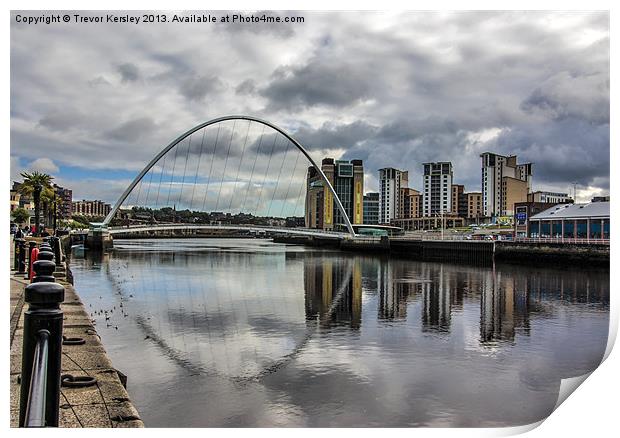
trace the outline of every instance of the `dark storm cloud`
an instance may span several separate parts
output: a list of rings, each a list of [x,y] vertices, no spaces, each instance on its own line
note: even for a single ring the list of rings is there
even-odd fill
[[[70,26],[38,28],[31,33],[17,28],[11,34],[11,154],[27,164],[39,157],[62,155],[70,166],[139,169],[170,140],[198,123],[227,114],[251,114],[284,127],[320,160],[324,154],[343,154],[334,158],[363,158],[367,175],[376,177],[377,168],[389,166],[410,170],[410,185],[420,188],[423,161],[453,161],[456,182],[465,183],[467,190],[480,190],[480,153],[486,151],[518,155],[520,162],[534,162],[534,190],[562,190],[576,180],[593,191],[606,191],[609,185],[609,14],[605,12],[412,12],[395,14],[368,12],[304,12],[305,23],[281,26],[247,24],[216,26],[160,26],[155,33],[150,29]],[[244,124],[237,126],[229,155],[237,159],[244,153]],[[228,152],[231,124],[224,124],[215,153],[220,162]],[[258,152],[261,131],[250,130],[245,154]],[[274,133],[266,130],[259,153],[269,156]],[[212,126],[204,140],[210,154],[216,137]],[[192,137],[191,155],[199,155],[200,138]],[[368,178],[365,190],[377,190],[376,182]],[[275,152],[284,153],[286,142],[277,143]],[[296,12],[277,12],[281,16],[301,15]]]
[[[545,123],[522,126],[516,126],[512,129],[503,132],[490,146],[507,154],[509,150],[534,163],[534,175],[539,182],[560,183],[564,182],[568,184],[575,181],[584,186],[590,185],[599,177],[609,175],[609,126],[604,124],[592,125],[588,120],[573,118],[565,118],[550,125]],[[604,189],[609,189],[609,182],[607,177],[607,182],[602,184]]]
[[[256,82],[252,79],[246,79],[238,85],[235,89],[236,94],[241,95],[252,94],[256,92]]]
[[[283,66],[275,70],[268,85],[260,91],[260,94],[269,100],[269,106],[274,109],[296,109],[310,107],[316,105],[325,105],[337,108],[349,106],[369,97],[372,78],[361,76],[355,67],[346,63],[329,61],[324,59],[314,58],[304,65],[300,66]]]
[[[521,104],[520,108],[524,111],[531,114],[540,114],[555,121],[561,121],[566,119],[575,118],[579,120],[585,120],[595,125],[602,125],[609,124],[609,76],[601,73],[594,73],[587,75],[570,74],[569,72],[562,72],[544,82],[541,86],[536,88]]]
[[[123,63],[117,67],[117,70],[121,76],[121,82],[134,82],[140,79],[140,72],[138,68],[135,64],[131,63]]]
[[[84,115],[70,111],[57,111],[49,113],[39,120],[39,125],[54,131],[65,131],[75,127],[84,121]]]
[[[210,93],[221,89],[223,85],[219,78],[215,76],[197,76],[192,76],[182,80],[179,86],[179,92],[190,101],[199,101],[204,100],[206,96]]]
[[[128,142],[134,142],[150,134],[156,127],[155,121],[147,117],[143,117],[137,119],[131,120],[122,124],[116,128],[107,132],[110,138],[117,141]]]
[[[316,130],[308,126],[303,126],[295,131],[294,136],[301,144],[309,150],[332,149],[351,149],[359,143],[371,138],[377,133],[377,128],[364,121],[358,121],[348,124],[336,125],[332,123],[325,123]]]

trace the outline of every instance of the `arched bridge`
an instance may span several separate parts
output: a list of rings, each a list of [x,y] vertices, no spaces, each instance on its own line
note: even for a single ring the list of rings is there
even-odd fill
[[[153,157],[126,188],[102,223],[91,225],[92,233],[107,232],[111,235],[132,232],[190,229],[221,229],[317,236],[356,236],[351,220],[353,205],[343,205],[330,180],[311,156],[307,149],[283,129],[272,123],[252,116],[232,115],[214,119],[198,125],[180,135]],[[307,187],[320,194],[311,198],[307,196]],[[309,210],[315,216],[310,221]],[[320,215],[320,226],[316,221]]]

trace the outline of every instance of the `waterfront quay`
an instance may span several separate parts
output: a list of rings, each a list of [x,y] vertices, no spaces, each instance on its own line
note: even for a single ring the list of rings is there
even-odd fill
[[[124,375],[116,370],[108,356],[90,316],[73,285],[67,282],[62,268],[55,274],[57,282],[65,288],[64,299],[60,307],[63,314],[63,325],[62,334],[66,338],[62,346],[61,375],[70,375],[77,379],[90,376],[95,379],[94,384],[82,387],[65,386],[61,384],[60,403],[58,423],[59,427],[74,428],[87,427],[110,428],[131,428],[144,426],[139,414],[130,400],[125,386],[126,382]],[[24,322],[24,315],[28,307],[24,299],[25,288],[31,282],[22,275],[12,272],[10,280],[10,427],[18,427]]]
[[[277,242],[322,247],[331,247],[349,251],[365,253],[370,252],[386,253],[421,260],[445,261],[460,260],[479,262],[500,261],[510,263],[541,264],[539,263],[560,264],[565,263],[604,267],[609,267],[610,247],[609,243],[590,242],[577,243],[563,242],[555,239],[541,240],[491,241],[478,241],[459,239],[426,239],[407,237],[386,237],[381,238],[363,237],[344,239],[290,236],[280,236],[273,239]]]

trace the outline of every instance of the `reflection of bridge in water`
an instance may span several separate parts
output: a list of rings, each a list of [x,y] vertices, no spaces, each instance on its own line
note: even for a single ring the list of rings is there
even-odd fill
[[[126,241],[124,249],[106,256],[105,269],[112,283],[125,310],[133,312],[133,319],[144,335],[175,363],[193,373],[222,376],[237,382],[258,381],[281,370],[304,353],[316,336],[331,330],[359,331],[363,324],[367,327],[395,324],[417,327],[420,333],[448,337],[453,330],[454,319],[463,317],[465,305],[478,307],[479,343],[482,347],[515,342],[518,335],[530,336],[532,318],[549,318],[561,309],[562,302],[608,306],[608,286],[595,277],[582,279],[577,273],[540,274],[534,269],[506,267],[501,269],[377,258],[310,251],[275,253],[269,263],[276,266],[283,262],[291,272],[290,277],[277,278],[279,274],[273,273],[268,283],[263,277],[249,283],[240,283],[233,294],[220,284],[221,278],[215,277],[204,283],[204,273],[217,273],[225,266],[238,265],[257,272],[270,266],[255,266],[253,253],[244,254],[242,241],[223,252],[179,250],[173,246],[162,252],[162,241]],[[170,265],[182,268],[182,275],[171,278]],[[206,346],[212,351],[206,357],[196,354]],[[264,251],[259,243],[259,257],[269,254],[267,245]],[[154,266],[169,266],[163,274]],[[223,356],[232,362],[219,363]],[[297,306],[301,292],[303,306]],[[180,307],[176,309],[169,307],[176,302]],[[142,249],[125,251],[143,245]],[[418,313],[411,314],[411,309],[418,309]]]

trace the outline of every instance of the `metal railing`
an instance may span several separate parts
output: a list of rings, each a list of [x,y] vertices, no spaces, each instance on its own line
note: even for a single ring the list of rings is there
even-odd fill
[[[52,247],[46,241],[40,245],[38,256],[33,261],[33,252],[29,253],[29,264],[35,274],[31,283],[25,288],[24,300],[28,305],[28,310],[24,313],[22,359],[19,407],[19,427],[57,427],[59,420],[59,404],[60,398],[63,313],[59,306],[64,300],[65,287],[55,282],[53,274],[56,268]]]
[[[32,372],[28,394],[24,423],[24,427],[45,427],[46,423],[45,419],[46,407],[47,380],[49,353],[49,345],[50,331],[43,329],[37,333],[37,339],[34,354]]]
[[[526,243],[553,243],[576,244],[593,244],[610,245],[610,239],[590,238],[574,238],[552,237],[518,237],[514,239],[515,242]]]

